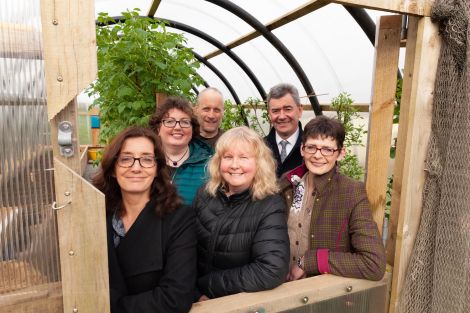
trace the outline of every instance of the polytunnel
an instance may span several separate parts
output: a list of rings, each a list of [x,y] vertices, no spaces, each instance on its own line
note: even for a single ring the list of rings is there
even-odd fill
[[[427,0],[262,0],[258,1],[198,0],[89,0],[69,1],[47,0],[3,0],[0,9],[0,312],[15,312],[305,312],[468,312],[469,232],[469,133],[468,34],[470,8],[465,1]],[[125,211],[124,195],[134,194],[118,181],[137,168],[140,173],[155,171],[145,192],[163,187],[170,222],[176,207],[186,200],[178,184],[193,184],[195,177],[177,179],[178,170],[195,154],[192,142],[184,144],[180,154],[172,154],[178,140],[158,132],[164,127],[191,133],[189,138],[203,134],[199,96],[213,87],[223,98],[217,135],[243,125],[255,130],[255,152],[268,144],[269,131],[285,141],[276,127],[272,87],[285,82],[299,91],[299,101],[292,95],[298,115],[294,121],[300,167],[308,168],[301,128],[320,115],[337,118],[347,130],[343,157],[330,163],[344,175],[360,181],[370,217],[358,221],[356,227],[376,229],[386,266],[385,275],[367,276],[375,267],[374,251],[366,255],[355,246],[361,239],[361,229],[347,227],[357,217],[352,210],[338,226],[334,247],[319,246],[313,262],[308,253],[293,257],[294,267],[303,270],[303,279],[293,280],[291,272],[275,286],[258,278],[264,289],[250,291],[248,280],[256,280],[267,258],[247,277],[239,270],[241,289],[225,294],[214,291],[220,285],[234,286],[228,276],[216,282],[211,275],[200,277],[196,284],[211,282],[205,294],[189,295],[187,277],[197,278],[196,261],[205,257],[198,242],[199,256],[178,255],[166,248],[167,235],[178,233],[182,226],[174,223],[166,229],[165,216],[158,205],[156,223],[143,229],[146,236],[162,231],[152,249],[128,244],[131,254],[112,257],[142,215],[150,200],[129,225],[119,209],[109,210],[109,202]],[[174,277],[143,292],[128,278],[155,272],[163,276],[186,263],[194,263],[194,271],[183,278]],[[286,219],[283,225],[301,228],[304,223],[310,228],[302,233],[311,247],[326,238],[327,228],[302,220],[295,223]],[[289,155],[281,141],[273,152],[272,166],[280,166]],[[344,239],[352,257],[339,265],[328,258],[341,250]],[[313,147],[307,148],[324,157],[343,153],[343,147]],[[135,137],[151,141],[154,150],[144,152],[142,145],[134,145],[130,152],[124,148]],[[312,204],[307,199],[302,210],[322,199],[320,180],[313,180]],[[222,173],[220,189],[230,201],[232,180]],[[210,186],[214,175],[209,165],[203,165],[199,179]],[[127,126],[144,126],[138,135],[117,139]],[[208,154],[199,156],[206,163],[217,159],[218,150],[207,147]],[[197,214],[197,241],[201,236],[199,202],[195,200],[192,208]],[[346,195],[334,193],[332,200],[344,197],[353,203],[355,190]],[[115,289],[115,270],[123,274],[121,289]],[[233,260],[223,253],[217,266],[222,268]],[[286,176],[272,178],[276,194]],[[266,249],[275,240],[268,235],[259,245]],[[135,261],[145,267],[130,271],[126,266]],[[340,266],[349,266],[359,274],[350,276]],[[118,189],[106,189],[106,174]],[[171,237],[168,244],[181,247],[178,237]],[[337,217],[334,212],[320,223],[331,223]],[[173,101],[178,107],[159,112]],[[315,274],[305,269],[318,263]],[[154,237],[145,237],[145,244],[152,245]],[[165,289],[174,288],[175,297],[169,296]],[[216,239],[210,239],[210,248],[218,246]],[[290,238],[291,251],[299,242]],[[247,258],[258,253],[252,246]],[[236,258],[243,258],[245,251],[237,251]],[[294,190],[305,186],[296,180]],[[266,177],[277,174],[271,167]],[[184,115],[170,115],[173,109]],[[258,217],[250,214],[251,224]],[[191,298],[190,306],[181,306]],[[246,184],[253,190],[253,180]]]

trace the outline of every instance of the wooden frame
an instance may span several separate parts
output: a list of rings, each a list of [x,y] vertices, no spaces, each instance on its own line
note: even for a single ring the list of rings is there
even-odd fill
[[[429,124],[428,114],[432,100],[432,92],[439,47],[436,30],[428,18],[432,0],[353,0],[338,1],[314,0],[308,2],[303,6],[268,24],[268,29],[272,30],[330,3],[357,6],[405,14],[414,15],[410,24],[411,34],[407,43],[407,62],[405,66],[405,79],[402,98],[402,124],[399,136],[399,144],[395,169],[398,174],[394,183],[391,228],[392,240],[392,248],[388,250],[389,256],[395,261],[390,312],[394,312],[395,304],[399,298],[399,291],[401,286],[420,217],[420,213],[415,208],[421,206],[422,187],[424,180],[424,172],[422,168],[428,137],[423,132]],[[78,0],[72,3],[58,0],[41,0],[49,115],[53,129],[57,127],[57,123],[65,118],[74,121],[74,97],[96,77],[95,37],[93,0]],[[89,307],[92,311],[109,312],[106,266],[105,261],[98,266],[96,256],[105,257],[90,251],[97,248],[102,249],[104,234],[102,228],[97,240],[92,240],[97,244],[89,251],[71,256],[69,251],[82,251],[79,236],[72,238],[63,233],[67,221],[72,216],[64,216],[59,218],[62,270],[64,274],[64,312],[72,311],[77,303],[85,312]],[[75,174],[80,172],[80,162],[74,159],[67,159],[57,156],[57,139],[53,137],[54,152],[57,158],[55,170],[65,178],[56,175],[57,201],[61,205],[69,202],[66,192],[73,192],[73,199],[83,199],[80,193],[86,190],[91,202],[73,201],[67,205],[75,209],[81,207],[104,212],[103,200],[99,193],[81,180],[80,176]],[[376,120],[374,106],[383,101],[374,93],[372,104],[373,116],[371,141],[374,141]],[[253,32],[227,45],[232,48],[256,37],[260,34]],[[382,69],[377,62],[376,75],[377,80],[382,74],[385,80],[392,75],[390,69]],[[76,262],[83,263],[84,274],[71,270],[71,257]],[[388,119],[390,108],[389,95],[383,95],[388,111],[376,119]],[[154,0],[148,14],[153,15],[161,1]],[[94,272],[97,283],[90,285],[88,279]],[[73,213],[65,206],[60,215]],[[86,237],[87,230],[80,229],[77,233]],[[368,170],[368,181],[373,179],[372,171]],[[381,209],[377,211],[377,221],[382,214]],[[299,286],[305,284],[311,280],[299,281]],[[93,269],[87,259],[93,258]],[[206,57],[216,56],[218,52],[213,52]],[[377,175],[383,182],[383,173]],[[96,216],[97,220],[102,220],[104,216]],[[384,141],[377,141],[377,145],[382,145]],[[392,48],[396,49],[395,40]],[[76,140],[77,150],[78,155],[78,140]],[[377,193],[369,188],[370,193]],[[379,86],[378,79],[374,85]],[[396,238],[396,248],[393,242]],[[383,155],[383,149],[379,154]]]

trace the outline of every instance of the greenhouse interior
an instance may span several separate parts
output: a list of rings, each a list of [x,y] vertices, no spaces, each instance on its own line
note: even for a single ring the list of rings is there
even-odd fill
[[[106,312],[273,312],[470,313],[470,54],[470,2],[465,0],[204,0],[1,0],[0,13],[0,311],[5,313]]]

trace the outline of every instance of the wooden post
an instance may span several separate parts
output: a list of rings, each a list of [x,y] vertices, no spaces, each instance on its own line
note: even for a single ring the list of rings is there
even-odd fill
[[[54,158],[56,198],[57,215],[61,269],[64,312],[109,312],[108,274],[106,228],[104,195],[58,159]]]
[[[60,0],[41,0],[41,15],[47,95],[48,113],[52,131],[52,142],[54,154],[56,207],[62,280],[64,312],[109,312],[109,298],[106,231],[104,196],[81,177],[80,155],[76,127],[76,96],[96,78],[97,66],[94,4],[93,0],[64,1]],[[58,123],[69,120],[74,128],[72,141],[75,152],[72,158],[60,157],[57,135]]]
[[[382,16],[379,20],[376,35],[376,41],[375,68],[373,86],[373,93],[369,118],[368,145],[366,168],[366,188],[374,218],[381,233],[383,224],[387,183],[390,149],[392,134],[393,114],[395,101],[396,83],[396,74],[398,63],[400,45],[401,19],[401,15],[394,15],[390,16]]]
[[[440,41],[437,28],[428,17],[421,18],[415,17],[410,17],[409,22],[405,68],[401,105],[399,133],[397,144],[397,155],[395,165],[395,176],[393,186],[392,211],[390,229],[391,240],[387,253],[389,258],[394,252],[394,266],[392,282],[392,287],[389,312],[394,313],[399,299],[409,260],[415,240],[421,216],[423,190],[425,175],[424,163],[431,127],[431,117],[433,93],[440,47]],[[395,252],[391,247],[396,239]]]

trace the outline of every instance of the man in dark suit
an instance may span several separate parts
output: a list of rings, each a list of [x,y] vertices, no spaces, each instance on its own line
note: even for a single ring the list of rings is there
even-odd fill
[[[276,171],[278,178],[284,173],[302,164],[303,159],[300,152],[302,136],[302,126],[299,120],[302,114],[302,106],[297,88],[290,84],[281,83],[271,88],[267,98],[268,108],[268,114],[273,126],[269,134],[265,137],[265,141],[273,152],[273,154],[278,164]]]

